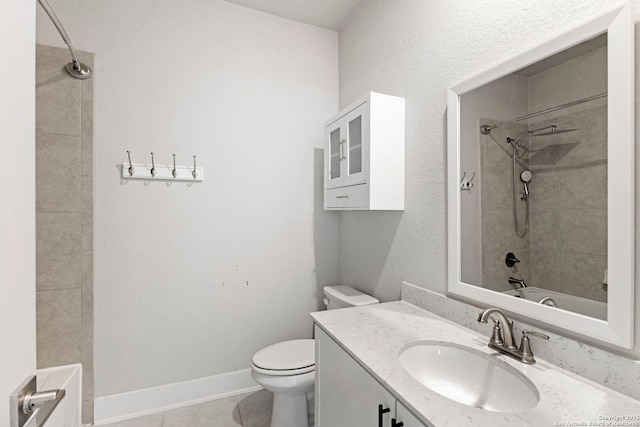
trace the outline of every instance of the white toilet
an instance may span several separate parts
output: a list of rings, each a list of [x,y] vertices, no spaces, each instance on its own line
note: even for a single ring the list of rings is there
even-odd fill
[[[308,427],[309,412],[307,407],[308,395],[314,390],[315,374],[315,345],[313,339],[301,339],[282,342],[269,346],[257,352],[252,359],[252,375],[256,382],[267,390],[274,393],[272,414],[271,427]],[[329,310],[338,308],[359,306],[379,303],[377,299],[362,293],[348,286],[326,286],[324,290],[325,297],[324,302]]]

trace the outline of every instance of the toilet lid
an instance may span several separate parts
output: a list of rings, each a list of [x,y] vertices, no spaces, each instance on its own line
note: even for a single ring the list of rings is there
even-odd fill
[[[315,345],[313,339],[300,339],[281,342],[267,347],[256,353],[253,357],[253,364],[259,368],[270,370],[290,370],[299,369],[315,365]]]

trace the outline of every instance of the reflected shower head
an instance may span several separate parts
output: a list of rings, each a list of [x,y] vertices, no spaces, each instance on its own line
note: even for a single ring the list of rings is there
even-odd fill
[[[520,178],[523,184],[524,190],[523,198],[525,199],[529,197],[529,191],[528,184],[532,179],[532,175],[531,171],[527,170],[525,170],[520,174]]]
[[[520,175],[520,178],[523,183],[529,183],[532,179],[532,172],[528,170],[524,170]]]

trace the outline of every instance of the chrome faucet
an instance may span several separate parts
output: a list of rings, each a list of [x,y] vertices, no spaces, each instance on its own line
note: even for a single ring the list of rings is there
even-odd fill
[[[529,286],[525,283],[524,279],[518,279],[510,276],[508,280],[510,284],[515,284],[519,285],[520,288],[525,288]]]
[[[494,322],[493,332],[488,344],[489,347],[501,353],[509,356],[526,364],[532,364],[536,362],[531,348],[529,336],[535,336],[543,339],[548,340],[549,336],[536,332],[523,330],[520,347],[516,350],[514,339],[513,326],[513,322],[506,317],[503,312],[496,308],[488,308],[480,313],[477,320],[481,323],[486,323],[490,317]],[[503,338],[501,325],[504,325],[504,338]]]
[[[514,343],[513,332],[512,326],[513,322],[507,319],[503,312],[496,308],[489,308],[480,313],[478,318],[478,322],[483,323],[487,323],[487,319],[492,316],[496,316],[498,320],[494,321],[494,332],[488,346],[497,349],[505,348],[511,351],[515,351],[516,347]],[[504,325],[504,336],[501,332],[501,324]],[[504,341],[501,341],[503,337]]]

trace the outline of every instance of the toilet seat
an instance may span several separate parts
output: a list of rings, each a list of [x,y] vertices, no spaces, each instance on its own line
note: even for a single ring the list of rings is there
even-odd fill
[[[267,375],[283,376],[298,375],[310,372],[315,369],[315,341],[312,339],[300,339],[281,342],[267,347],[258,352],[253,356],[252,367],[256,372]]]

